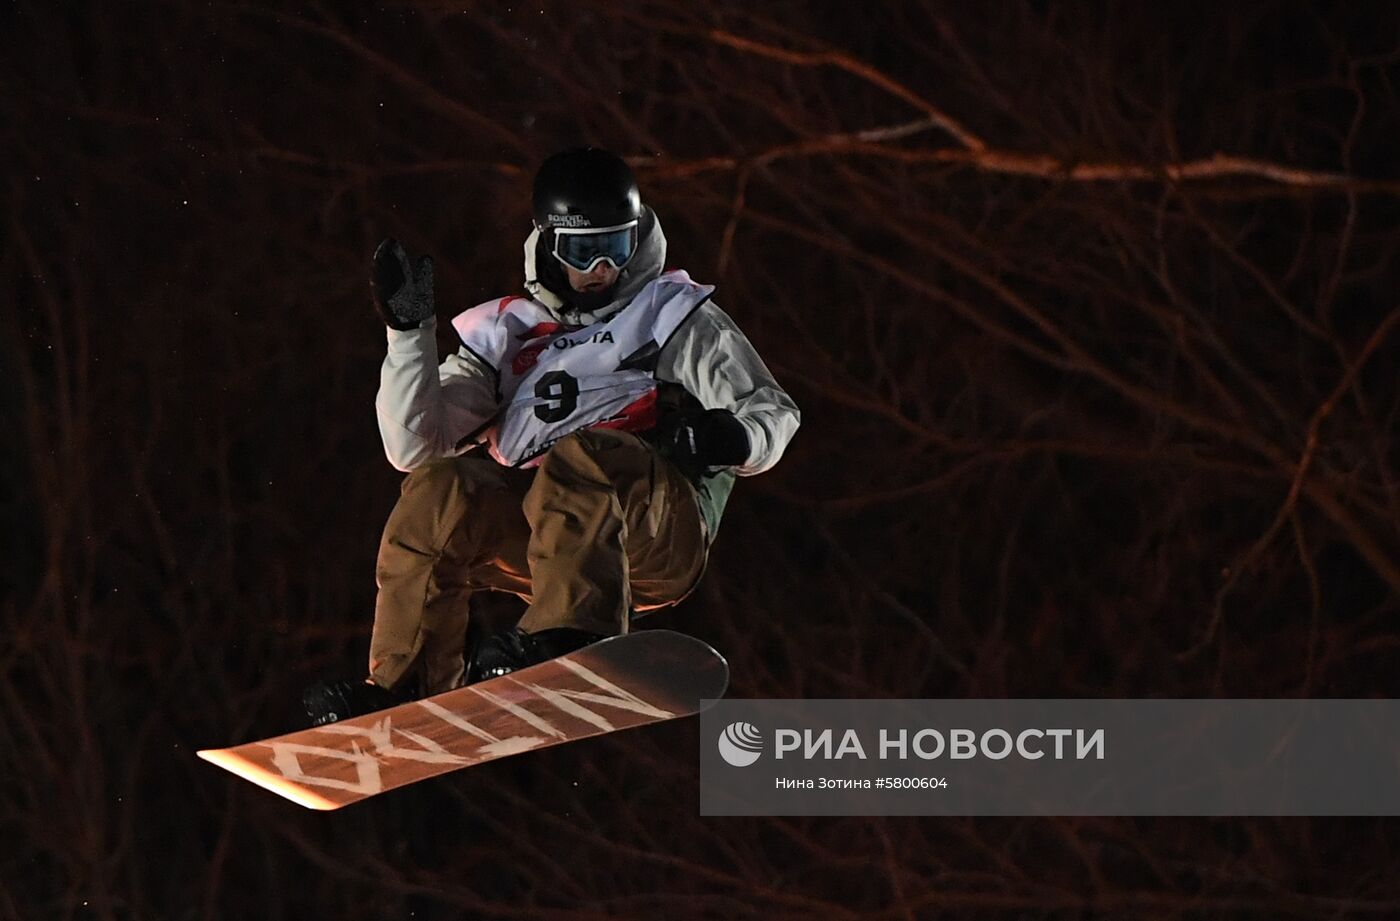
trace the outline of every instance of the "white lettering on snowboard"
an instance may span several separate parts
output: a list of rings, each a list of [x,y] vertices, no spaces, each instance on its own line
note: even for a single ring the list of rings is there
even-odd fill
[[[492,757],[501,757],[526,751],[544,744],[546,739],[536,736],[515,736],[502,740],[430,699],[418,701],[420,706],[449,724],[487,743],[477,751]]]
[[[424,699],[417,702],[419,706],[451,725],[488,743],[496,743],[500,741],[497,737],[475,725],[459,715],[430,699]]]
[[[568,738],[567,734],[539,716],[511,701],[473,685],[472,690],[484,699],[496,706],[508,712],[538,730],[559,740],[564,740]]]
[[[571,735],[517,702],[481,687],[471,686],[478,696],[542,734],[500,738],[431,699],[416,702],[426,713],[483,743],[467,754],[456,754],[419,732],[393,726],[388,716],[367,727],[334,723],[311,730],[362,738],[370,744],[366,752],[352,737],[349,750],[289,742],[266,742],[272,753],[272,764],[284,778],[301,784],[343,790],[366,796],[381,792],[385,788],[379,766],[389,759],[456,766],[530,750],[554,741],[568,741]],[[514,682],[557,710],[606,732],[616,728],[611,721],[579,702],[611,707],[659,720],[675,717],[673,712],[658,708],[579,663],[560,658],[561,665],[603,693]],[[356,780],[306,774],[299,756],[330,758],[355,764]],[[395,740],[395,736],[416,746],[406,747]]]
[[[377,758],[373,755],[364,753],[352,742],[350,751],[292,743],[276,743],[271,745],[273,752],[273,765],[287,779],[311,785],[344,790],[357,794],[370,795],[380,792],[383,787]],[[298,758],[299,754],[324,757],[347,761],[356,764],[357,781],[349,781],[332,777],[319,777],[305,774]]]
[[[560,664],[566,667],[600,689],[608,692],[609,696],[561,688],[557,689],[533,684],[522,684],[560,710],[593,725],[603,731],[612,731],[615,727],[603,716],[573,702],[579,700],[609,706],[644,715],[658,720],[671,718],[674,714],[656,707],[609,681],[581,664],[568,660],[560,660]]]
[[[336,723],[322,727],[322,731],[344,735],[363,736],[371,743],[373,753],[381,759],[392,757],[429,763],[464,764],[468,759],[447,751],[438,743],[406,729],[391,727],[390,719],[386,718],[368,728]],[[417,744],[419,749],[404,748],[395,744],[391,736],[395,733]]]

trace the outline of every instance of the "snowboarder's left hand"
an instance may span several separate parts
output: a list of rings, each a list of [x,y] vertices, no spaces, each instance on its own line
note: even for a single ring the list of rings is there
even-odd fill
[[[424,320],[434,316],[433,259],[424,254],[413,267],[402,244],[393,238],[384,240],[377,248],[372,259],[371,284],[375,305],[386,325],[397,330],[417,329]]]
[[[683,470],[721,466],[736,466],[746,462],[751,451],[747,431],[732,412],[722,409],[700,410],[696,409],[678,412],[663,419],[656,432],[658,446],[661,452]]]

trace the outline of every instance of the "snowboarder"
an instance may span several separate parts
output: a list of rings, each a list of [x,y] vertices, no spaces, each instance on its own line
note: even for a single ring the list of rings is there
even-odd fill
[[[799,412],[737,326],[684,271],[665,271],[666,241],[654,211],[642,202],[633,173],[620,157],[594,147],[556,153],[542,164],[533,183],[533,229],[524,245],[525,296],[500,297],[466,310],[452,321],[461,346],[438,365],[432,259],[411,260],[399,242],[386,239],[373,254],[373,302],[389,330],[376,407],[386,457],[407,476],[382,536],[376,570],[378,588],[367,680],[317,683],[303,700],[313,725],[332,722],[519,669],[629,630],[631,614],[676,604],[695,589],[736,475],[757,475],[776,464],[800,422]],[[509,591],[529,601],[518,627],[487,637],[465,655],[469,597],[475,590]]]

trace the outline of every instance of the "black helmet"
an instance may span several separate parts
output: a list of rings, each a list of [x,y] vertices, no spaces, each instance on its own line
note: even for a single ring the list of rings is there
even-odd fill
[[[543,162],[535,178],[533,190],[533,217],[535,225],[542,233],[553,229],[616,228],[639,220],[643,214],[638,186],[632,171],[619,156],[604,150],[589,147],[569,149],[555,154]]]

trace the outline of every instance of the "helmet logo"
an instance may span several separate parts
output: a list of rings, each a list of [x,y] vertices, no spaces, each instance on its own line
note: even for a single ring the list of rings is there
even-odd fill
[[[591,226],[591,223],[585,215],[577,214],[551,214],[547,216],[547,221],[550,227],[578,228]]]

